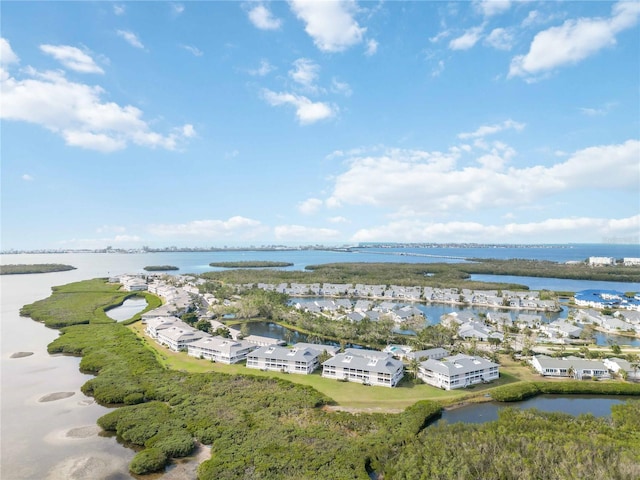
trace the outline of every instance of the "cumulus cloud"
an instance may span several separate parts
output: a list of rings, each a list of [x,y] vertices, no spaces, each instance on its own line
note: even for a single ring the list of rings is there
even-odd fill
[[[449,48],[452,50],[467,50],[473,47],[480,39],[482,35],[484,27],[483,25],[471,28],[467,30],[460,36],[451,40],[449,43]]]
[[[457,138],[464,139],[479,138],[498,133],[505,130],[512,129],[517,131],[521,131],[526,125],[509,119],[499,124],[481,126],[475,132],[460,133]]]
[[[506,12],[510,8],[511,4],[511,0],[475,0],[474,3],[475,8],[486,17],[489,17]]]
[[[595,243],[606,237],[636,238],[640,227],[640,214],[629,218],[615,219],[593,218],[588,217],[547,219],[539,222],[484,225],[476,222],[461,222],[457,221],[442,223],[408,219],[404,219],[380,226],[357,231],[350,240],[355,242],[379,241],[383,237],[385,241],[408,242],[420,242],[425,241],[438,242],[535,243],[549,243],[556,242],[558,238],[563,238],[567,243],[591,241]]]
[[[235,216],[225,220],[197,220],[186,223],[172,224],[157,224],[149,226],[148,229],[151,234],[162,237],[181,237],[226,238],[232,237],[245,238],[251,238],[255,235],[264,230],[260,221],[240,216]]]
[[[359,156],[349,159],[346,171],[336,177],[331,195],[326,201],[327,206],[365,205],[391,209],[398,216],[435,215],[446,212],[474,211],[511,205],[527,205],[534,201],[576,189],[602,188],[602,178],[606,178],[611,188],[638,190],[638,159],[640,155],[640,141],[629,140],[621,144],[594,146],[577,151],[561,162],[551,166],[537,165],[523,168],[505,167],[516,152],[504,144],[495,144],[490,153],[479,156],[477,164],[461,167],[456,164],[461,153],[455,149],[445,153],[404,150],[389,151],[377,156]]]
[[[323,201],[319,199],[315,198],[310,198],[298,204],[298,210],[302,213],[306,215],[314,214],[322,207]]]
[[[512,33],[508,30],[504,28],[496,28],[491,31],[489,35],[485,38],[484,43],[496,49],[508,51],[512,48],[514,39]]]
[[[121,30],[117,30],[117,35],[122,38],[128,43],[132,46],[139,49],[143,49],[145,48],[141,41],[140,41],[135,33],[129,31]]]
[[[314,102],[304,96],[287,93],[279,93],[264,89],[263,92],[263,97],[269,104],[273,106],[290,105],[295,107],[296,111],[296,116],[300,124],[305,125],[314,123],[318,121],[333,117],[336,114],[337,108],[323,102]]]
[[[29,174],[23,174],[21,178],[25,181],[32,181],[35,179]]]
[[[259,66],[255,69],[253,69],[249,70],[249,74],[255,76],[265,76],[275,69],[276,68],[267,61],[268,60],[262,59]]]
[[[114,4],[113,7],[114,14],[118,16],[124,15],[126,11],[126,9],[125,5],[121,4]]]
[[[365,53],[366,56],[374,56],[377,51],[379,44],[375,39],[369,39],[367,42],[367,47]]]
[[[9,42],[4,38],[0,38],[0,65],[5,66],[15,63],[19,63],[19,58],[13,51]]]
[[[331,90],[332,92],[341,94],[347,97],[351,96],[353,92],[350,86],[347,82],[342,82],[335,78],[333,78],[332,81]]]
[[[617,34],[636,25],[640,16],[640,2],[621,1],[612,6],[612,15],[608,18],[582,18],[566,20],[561,26],[553,27],[538,33],[534,38],[527,54],[514,57],[511,62],[508,77],[518,76],[529,77],[548,72],[568,64],[575,64],[605,48],[615,45]]]
[[[355,2],[350,0],[322,1],[290,0],[290,6],[294,14],[306,24],[305,31],[313,40],[315,45],[323,52],[340,52],[362,42],[366,29],[360,26],[353,16],[357,8]]]
[[[0,117],[5,120],[22,121],[39,125],[61,136],[68,145],[104,152],[109,152],[121,149],[132,143],[140,146],[176,150],[186,138],[195,137],[195,129],[189,124],[174,129],[168,134],[161,134],[152,130],[149,125],[143,118],[143,111],[131,105],[121,106],[114,102],[109,102],[102,99],[106,92],[102,87],[88,85],[68,80],[61,72],[40,72],[30,67],[24,70],[25,74],[24,78],[17,78],[7,74],[1,81],[2,95],[0,99]]]
[[[273,16],[271,12],[264,4],[260,3],[249,9],[247,13],[250,21],[257,28],[263,30],[276,30],[280,28],[282,24],[281,20]]]
[[[298,225],[282,225],[274,227],[274,233],[277,240],[295,241],[302,241],[317,242],[329,240],[334,240],[340,236],[340,232],[337,230],[325,228],[309,227]]]
[[[90,56],[78,48],[72,46],[62,45],[49,45],[45,44],[40,46],[40,50],[56,59],[66,67],[72,70],[82,73],[97,73],[102,74],[104,73],[103,69],[98,66]]]
[[[308,59],[304,58],[299,58],[293,62],[293,69],[288,72],[291,79],[308,90],[315,91],[318,89],[315,83],[318,79],[319,75],[320,66]]]

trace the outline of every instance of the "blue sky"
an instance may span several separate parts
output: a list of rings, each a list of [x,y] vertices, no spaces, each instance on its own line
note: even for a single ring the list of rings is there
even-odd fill
[[[459,2],[92,2],[2,2],[0,57],[2,160],[2,249],[180,246],[350,244],[362,242],[593,243],[614,240],[632,243],[640,240],[640,2],[547,2],[498,0]]]

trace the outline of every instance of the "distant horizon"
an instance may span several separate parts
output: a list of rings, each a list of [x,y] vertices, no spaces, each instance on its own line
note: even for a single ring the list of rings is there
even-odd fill
[[[64,249],[56,248],[18,249],[0,250],[0,255],[20,254],[59,253],[121,253],[126,252],[147,253],[225,251],[294,250],[338,250],[374,248],[502,248],[544,248],[555,247],[559,248],[577,246],[598,246],[637,247],[640,255],[640,244],[636,242],[627,243],[615,242],[602,242],[538,243],[489,243],[467,242],[362,242],[358,244],[273,244],[226,246],[161,246],[153,247],[145,246],[128,248],[108,247],[92,249]]]

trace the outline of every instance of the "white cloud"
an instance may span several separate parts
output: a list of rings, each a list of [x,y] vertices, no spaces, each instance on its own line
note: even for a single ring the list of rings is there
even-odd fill
[[[640,155],[640,141],[630,140],[621,144],[596,146],[577,151],[560,163],[551,166],[535,165],[526,168],[504,167],[516,152],[505,144],[495,143],[489,154],[480,155],[475,166],[457,167],[460,153],[454,150],[447,153],[404,150],[392,150],[378,156],[357,156],[349,160],[347,170],[336,177],[332,192],[326,202],[329,207],[352,205],[369,205],[394,211],[397,216],[438,215],[447,212],[475,211],[506,206],[526,205],[553,195],[579,189],[602,189],[602,179],[607,178],[607,184],[616,189],[638,189],[638,159]]]
[[[319,199],[315,198],[310,198],[298,204],[298,210],[302,213],[306,215],[310,215],[315,213],[323,206],[323,201]]]
[[[115,33],[129,43],[132,46],[136,48],[143,49],[145,48],[141,41],[140,41],[135,33],[128,31],[123,30],[119,30]]]
[[[29,174],[23,174],[21,178],[25,181],[33,181],[34,179],[34,177]]]
[[[143,112],[132,105],[121,106],[114,102],[104,102],[101,97],[106,93],[103,88],[70,81],[60,72],[39,72],[31,68],[25,69],[26,77],[21,79],[9,76],[2,78],[1,86],[3,94],[0,98],[0,117],[5,120],[22,121],[39,125],[60,135],[68,145],[105,152],[109,152],[125,148],[129,143],[152,148],[177,149],[184,140],[195,135],[194,127],[187,124],[165,135],[152,131],[148,123],[142,119]]]
[[[477,130],[473,132],[461,133],[457,137],[461,139],[480,138],[500,132],[505,130],[512,129],[517,131],[521,131],[526,125],[509,119],[499,124],[481,126]]]
[[[445,68],[443,60],[439,60],[437,64],[432,70],[431,75],[432,77],[436,77],[440,76],[444,69]]]
[[[325,1],[290,0],[290,6],[295,15],[306,24],[305,31],[313,39],[314,43],[321,51],[330,52],[339,52],[362,42],[366,28],[360,26],[353,16],[357,7],[356,3],[351,0]]]
[[[415,242],[461,242],[512,243],[555,243],[559,237],[568,243],[600,242],[602,238],[613,237],[637,238],[640,227],[640,215],[619,219],[591,218],[587,217],[569,218],[552,218],[538,222],[485,225],[475,222],[456,222],[439,223],[408,219],[404,219],[376,227],[358,230],[350,240],[354,242],[378,241]]]
[[[510,0],[475,0],[474,3],[475,8],[480,12],[486,17],[488,17],[503,13],[507,11],[510,8],[511,4]]]
[[[310,60],[305,58],[299,58],[293,62],[294,68],[288,72],[290,78],[307,89],[313,91],[318,90],[314,83],[317,81],[320,68],[317,64]]]
[[[102,225],[96,229],[96,233],[102,234],[103,233],[124,233],[126,230],[126,228],[122,226],[112,225]]]
[[[349,220],[346,218],[342,216],[336,216],[328,218],[328,221],[331,223],[340,224],[349,223]]]
[[[490,33],[485,39],[484,43],[496,49],[508,51],[512,48],[514,39],[510,31],[504,28],[494,28]]]
[[[608,18],[583,18],[566,20],[561,26],[553,27],[538,33],[534,38],[526,55],[519,55],[513,58],[511,62],[508,77],[518,76],[527,77],[551,71],[567,64],[575,64],[605,48],[616,44],[616,35],[622,31],[636,25],[640,16],[640,2],[621,1],[615,4],[612,9],[612,15]]]
[[[372,56],[376,54],[379,44],[375,39],[369,39],[367,42],[367,47],[365,53],[366,56]]]
[[[473,47],[481,38],[484,27],[484,25],[479,26],[471,28],[466,30],[464,34],[454,39],[449,42],[449,48],[452,50],[467,50]]]
[[[13,51],[11,47],[9,42],[4,38],[0,37],[0,65],[5,66],[15,63],[19,63],[19,58]]]
[[[333,77],[332,82],[331,90],[332,92],[341,94],[347,97],[351,96],[353,92],[350,86],[347,82],[342,82]]]
[[[73,46],[59,45],[58,46],[45,44],[40,46],[40,50],[45,53],[52,56],[66,67],[72,70],[82,73],[104,73],[103,69],[98,66],[90,56],[81,50]]]
[[[277,240],[298,241],[307,241],[316,243],[321,241],[334,240],[341,235],[337,230],[325,228],[309,227],[298,225],[281,225],[274,228],[275,236]]]
[[[583,107],[579,109],[582,114],[589,116],[600,116],[608,114],[611,110],[613,108],[617,105],[615,102],[608,102],[603,107],[597,108]]]
[[[217,238],[222,237],[227,238],[232,237],[247,238],[251,238],[256,234],[264,230],[260,221],[240,216],[235,216],[225,220],[197,220],[186,223],[176,224],[157,224],[149,226],[148,229],[151,234],[162,237],[196,237]]]
[[[255,76],[265,76],[275,69],[276,68],[267,61],[268,60],[262,59],[259,67],[255,69],[249,70],[248,74]]]
[[[125,5],[121,4],[114,4],[113,7],[114,14],[119,16],[124,15],[125,11],[126,13],[126,9]]]
[[[445,38],[451,35],[451,31],[447,29],[441,31],[436,35],[434,36],[429,38],[430,43],[436,43]]]
[[[332,117],[336,114],[337,108],[322,102],[313,102],[306,97],[289,93],[277,93],[264,88],[263,93],[263,97],[271,106],[291,105],[296,108],[296,116],[300,124],[304,125],[309,124]]]
[[[259,4],[248,10],[248,15],[249,19],[254,26],[262,30],[276,30],[280,28],[282,24],[282,21],[274,16],[263,4]]]
[[[199,57],[204,55],[204,53],[198,48],[194,46],[190,45],[181,45],[181,47],[195,56]]]
[[[171,9],[172,14],[176,16],[180,15],[184,12],[185,8],[183,4],[179,3],[170,3]]]

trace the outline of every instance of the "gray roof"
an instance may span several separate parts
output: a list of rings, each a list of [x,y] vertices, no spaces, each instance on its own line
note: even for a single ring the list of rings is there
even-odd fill
[[[392,374],[403,368],[404,363],[389,356],[382,358],[368,358],[354,354],[350,354],[346,353],[340,353],[323,363],[323,366],[333,366],[343,368],[343,367],[377,373],[387,373]]]
[[[254,347],[255,345],[242,340],[235,340],[218,336],[206,336],[190,344],[189,346],[214,349],[221,352],[230,353],[239,351]]]
[[[448,356],[450,352],[444,348],[436,347],[438,348],[426,349],[428,350],[412,351],[405,355],[409,360],[414,358],[419,359],[424,358],[443,357]]]
[[[295,344],[292,348],[302,349],[307,348],[318,351],[319,353],[323,353],[325,351],[331,355],[335,355],[339,352],[340,348],[339,346],[328,345],[322,344],[316,344],[299,342]]]
[[[592,369],[608,370],[604,363],[600,361],[585,359],[571,356],[563,358],[555,358],[544,355],[539,355],[535,357],[542,368],[561,369],[573,367],[575,370]]]
[[[317,350],[309,348],[296,348],[290,349],[280,346],[265,346],[259,348],[248,355],[251,358],[255,357],[260,358],[268,358],[289,361],[303,361],[308,362],[312,361],[322,353]]]
[[[445,358],[440,360],[428,359],[420,364],[422,368],[449,376],[464,374],[479,370],[500,366],[498,364],[481,357],[476,357],[460,354],[454,356]]]
[[[344,353],[348,355],[353,355],[370,359],[379,359],[384,358],[391,357],[391,353],[383,352],[378,350],[374,350],[351,348],[346,348]]]

